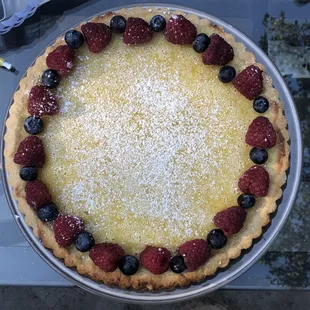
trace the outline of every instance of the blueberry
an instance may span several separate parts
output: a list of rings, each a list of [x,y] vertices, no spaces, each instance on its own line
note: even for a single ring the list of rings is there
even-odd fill
[[[37,171],[35,167],[22,167],[20,171],[20,178],[25,181],[32,181],[36,180],[37,176],[38,176]]]
[[[171,270],[175,273],[181,273],[187,269],[186,265],[185,265],[183,256],[175,256],[171,259],[170,264],[170,266]]]
[[[253,107],[255,111],[259,113],[263,113],[267,111],[269,107],[269,102],[265,97],[261,96],[255,98],[253,102]]]
[[[114,31],[116,33],[123,33],[125,31],[126,25],[126,20],[123,16],[117,15],[113,17],[110,22],[110,26],[113,32]]]
[[[44,222],[52,221],[56,219],[58,215],[59,212],[57,206],[53,203],[49,203],[49,204],[42,206],[37,212],[37,214],[40,220]]]
[[[134,274],[138,271],[139,267],[139,262],[136,256],[127,255],[123,257],[122,257],[119,263],[119,268],[123,274],[128,275],[132,275]]]
[[[237,201],[239,206],[245,209],[247,209],[253,207],[255,204],[255,197],[253,195],[249,194],[242,194],[238,197]]]
[[[69,46],[74,49],[78,49],[79,48],[83,45],[84,41],[84,38],[82,33],[76,30],[69,30],[71,31],[66,32],[65,37],[65,41],[67,44]]]
[[[228,83],[232,81],[235,77],[236,75],[236,71],[234,67],[230,66],[223,66],[219,71],[218,77],[220,81],[224,83]]]
[[[48,69],[43,72],[41,80],[42,84],[48,88],[53,89],[51,88],[55,88],[59,85],[60,79],[60,78],[56,70],[54,70]]]
[[[222,230],[218,229],[213,229],[208,233],[207,240],[211,248],[215,249],[219,249],[225,246],[227,242],[227,238]]]
[[[156,32],[160,32],[164,30],[166,26],[166,20],[163,16],[159,15],[155,15],[151,20],[150,22],[150,26],[152,30]]]
[[[203,53],[208,47],[210,43],[210,39],[206,34],[202,33],[196,36],[193,42],[193,49],[198,53]]]
[[[252,148],[249,155],[251,160],[256,164],[261,164],[265,163],[268,159],[268,153],[266,149],[257,148],[253,147],[255,148]]]
[[[90,250],[93,246],[95,243],[95,241],[91,233],[84,231],[77,235],[74,241],[74,242],[76,249],[80,251],[81,252],[86,252]]]
[[[32,116],[30,116],[26,118],[24,122],[24,128],[27,133],[34,135],[38,134],[42,132],[44,128],[44,124],[42,120],[40,118]]]

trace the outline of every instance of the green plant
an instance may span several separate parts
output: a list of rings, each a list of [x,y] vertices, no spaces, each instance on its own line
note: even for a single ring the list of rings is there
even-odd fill
[[[310,25],[307,21],[300,23],[296,20],[292,22],[285,20],[285,12],[281,10],[279,17],[275,17],[271,16],[267,13],[265,15],[263,20],[263,24],[268,30],[268,34],[269,40],[283,40],[288,44],[294,46],[310,46]],[[261,37],[260,44],[263,49],[266,48],[267,35],[266,31],[264,35],[265,36]]]

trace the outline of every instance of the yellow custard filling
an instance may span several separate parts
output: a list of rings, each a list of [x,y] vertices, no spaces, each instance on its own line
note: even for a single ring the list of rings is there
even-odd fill
[[[250,147],[245,144],[245,134],[248,126],[258,114],[251,108],[251,102],[238,93],[231,84],[223,84],[218,79],[219,66],[206,66],[202,64],[201,55],[194,52],[191,46],[178,46],[168,43],[162,34],[158,34],[147,44],[134,47],[124,45],[120,36],[114,36],[110,44],[99,54],[91,54],[85,46],[78,50],[74,70],[62,80],[57,92],[60,104],[60,113],[46,120],[46,129],[42,137],[48,159],[40,173],[40,179],[48,186],[55,202],[62,212],[78,216],[85,221],[87,230],[93,233],[97,243],[110,242],[119,244],[129,253],[139,253],[147,245],[163,246],[173,251],[185,241],[197,238],[204,238],[213,227],[213,218],[216,213],[231,206],[235,205],[239,194],[237,184],[242,173],[252,165],[249,159]],[[234,64],[238,73],[240,68]]]

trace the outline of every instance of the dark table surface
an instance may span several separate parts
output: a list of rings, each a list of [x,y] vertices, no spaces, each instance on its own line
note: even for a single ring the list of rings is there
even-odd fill
[[[310,23],[306,19],[310,17],[310,0],[230,0],[222,1],[216,0],[168,1],[158,1],[177,5],[183,5],[209,13],[225,20],[242,31],[265,50],[284,76],[293,95],[298,111],[303,134],[304,150],[304,164],[302,180],[297,199],[287,222],[272,246],[262,259],[244,274],[224,288],[263,289],[310,289],[310,164]],[[83,15],[86,9],[92,15],[109,8],[135,3],[147,3],[151,1],[120,1],[52,0],[38,9],[34,16],[21,25],[0,38],[0,56],[17,67],[15,74],[0,69],[0,83],[1,97],[0,116],[2,121],[11,97],[21,77],[37,55],[62,32],[88,16]],[[69,286],[70,284],[43,262],[27,243],[11,216],[1,185],[0,187],[0,255],[2,263],[0,267],[0,285],[38,285]]]

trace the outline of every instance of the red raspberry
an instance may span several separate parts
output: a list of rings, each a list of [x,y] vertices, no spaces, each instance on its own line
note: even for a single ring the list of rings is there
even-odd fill
[[[107,272],[111,272],[115,271],[118,265],[120,260],[125,254],[125,253],[122,247],[116,244],[108,243],[100,243],[102,244],[97,244],[93,247],[91,249],[89,253],[90,258],[93,260],[94,264],[104,271]]]
[[[82,25],[81,29],[83,33],[90,52],[94,53],[98,53],[102,51],[110,42],[112,37],[112,33],[110,27],[109,27],[103,23],[95,23],[89,22],[83,25]]]
[[[233,206],[216,214],[213,220],[215,225],[219,228],[222,229],[227,236],[238,233],[241,229],[242,228],[247,215],[247,213],[243,208],[239,207]]]
[[[260,95],[263,89],[263,79],[262,72],[259,67],[252,65],[251,65],[239,73],[232,82],[236,89],[243,95],[248,99],[251,100],[255,99],[256,97]]]
[[[28,182],[25,187],[26,199],[27,202],[32,208],[37,209],[51,202],[52,198],[49,192],[49,191],[44,183],[38,180],[34,180],[36,181]]]
[[[267,171],[261,166],[254,166],[252,167],[246,171],[244,173],[240,178],[238,182],[239,187],[242,192],[251,194],[262,197],[266,196],[268,194],[269,186],[269,175]]]
[[[141,252],[140,257],[141,265],[149,271],[154,274],[161,274],[167,271],[169,267],[169,263],[171,256],[171,254],[169,250],[163,247],[158,247],[148,246]]]
[[[37,85],[33,87],[32,88],[29,94],[28,109],[28,111],[31,115],[39,117],[45,115],[53,115],[57,113],[58,111],[58,104],[56,98],[52,92],[45,87],[41,85]]]
[[[68,74],[71,70],[73,67],[76,54],[74,50],[75,49],[73,49],[67,45],[61,45],[63,46],[58,46],[56,49],[49,53],[46,59],[46,63],[49,69],[57,70],[59,74],[63,76]]]
[[[83,221],[78,218],[74,216],[68,215],[59,215],[55,221],[53,226],[55,238],[57,243],[62,247],[66,247],[70,246],[73,242],[75,237],[84,229],[84,225]]]
[[[248,130],[246,134],[246,143],[254,147],[263,148],[271,148],[275,146],[276,142],[276,133],[271,123],[268,119],[268,118],[262,116],[258,116],[260,117],[255,118],[251,124],[249,126]]]
[[[149,41],[153,38],[153,33],[148,23],[141,18],[128,18],[126,28],[123,36],[123,40],[125,44],[131,44],[133,45],[145,43]]]
[[[226,42],[222,37],[217,34],[212,34],[210,37],[210,44],[206,51],[202,54],[202,59],[204,64],[211,65],[224,65],[226,64],[234,58],[234,51],[231,45]]]
[[[195,270],[202,265],[207,261],[211,254],[211,249],[206,241],[202,239],[193,239],[195,240],[188,241],[184,243],[180,246],[178,250],[179,254],[183,256],[184,258],[185,265],[187,266],[188,271],[193,271]]]
[[[14,156],[14,162],[17,164],[25,166],[33,166],[41,168],[44,165],[45,161],[45,154],[43,144],[40,138],[36,136],[27,136],[19,145],[17,151]]]
[[[180,15],[173,15],[169,20],[166,26],[165,34],[165,38],[170,42],[174,44],[192,44],[197,34],[197,30],[194,24],[193,24],[187,19],[184,16]]]

